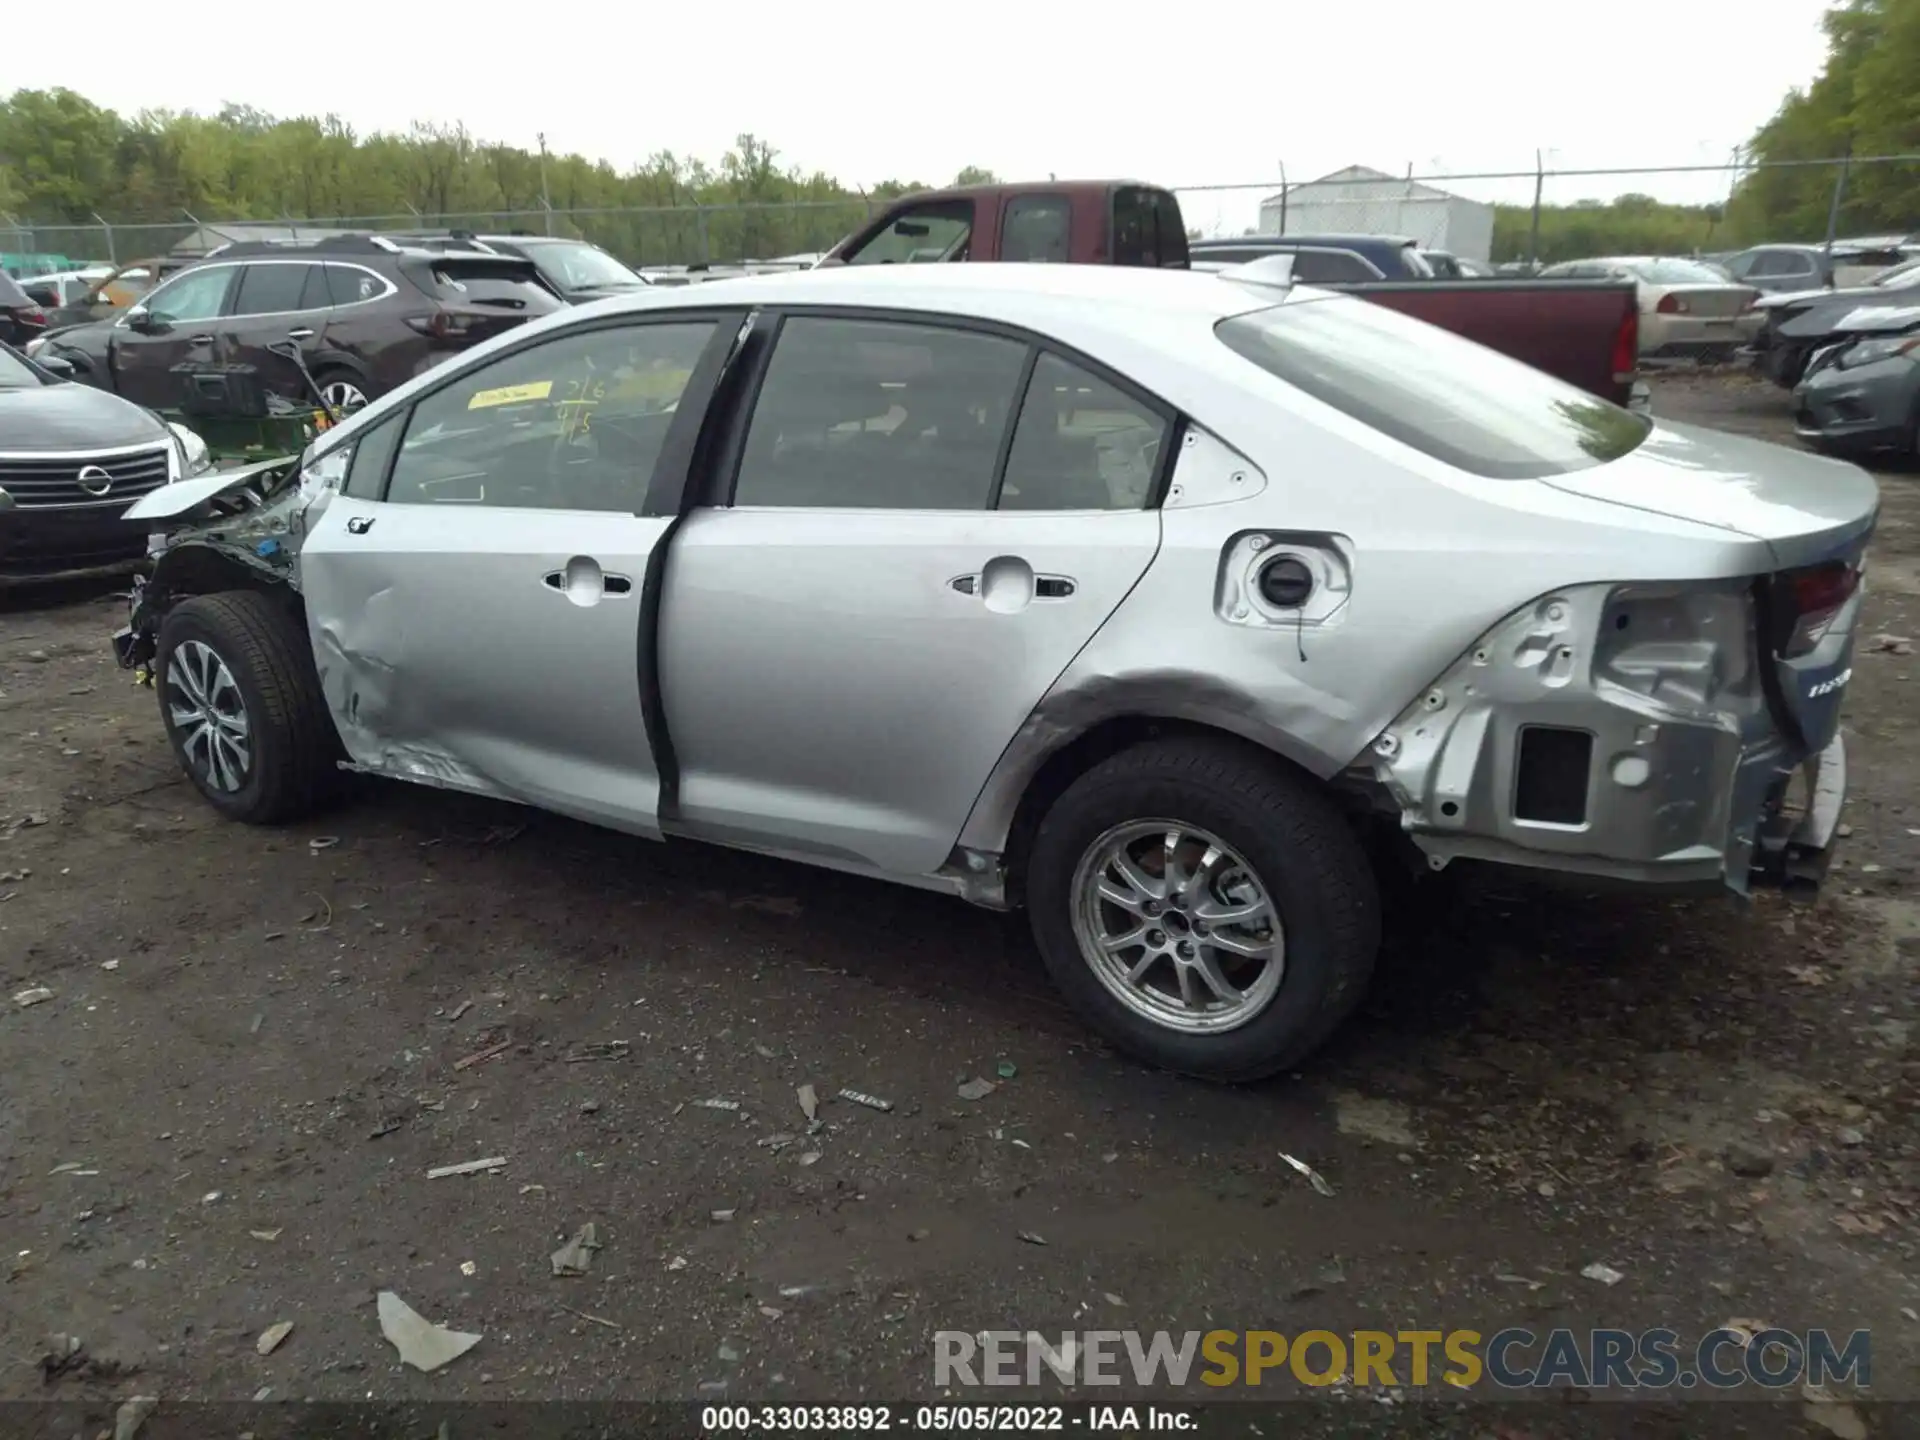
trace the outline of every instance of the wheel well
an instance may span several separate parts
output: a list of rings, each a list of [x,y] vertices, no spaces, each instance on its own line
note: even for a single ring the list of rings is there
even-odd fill
[[[1228,730],[1193,721],[1130,714],[1103,721],[1048,756],[1029,781],[1016,808],[1002,856],[1009,901],[1023,904],[1026,861],[1035,835],[1045,814],[1076,779],[1112,756],[1144,741],[1180,736],[1226,740],[1269,758],[1274,764],[1297,769],[1284,757],[1260,747]]]
[[[300,597],[283,578],[272,576],[210,545],[182,545],[163,554],[149,583],[149,594],[157,604],[156,613],[163,614],[179,601],[196,596],[248,589],[274,598],[304,620],[304,609]]]

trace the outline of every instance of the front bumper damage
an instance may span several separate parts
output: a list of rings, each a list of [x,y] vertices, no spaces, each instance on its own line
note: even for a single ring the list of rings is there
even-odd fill
[[[1754,885],[1817,885],[1830,858],[1846,783],[1844,744],[1837,733],[1813,739],[1818,753],[1796,752],[1770,708],[1745,584],[1727,583],[1574,587],[1540,598],[1491,629],[1377,738],[1365,762],[1412,840],[1436,870],[1462,858],[1610,880],[1748,892]]]

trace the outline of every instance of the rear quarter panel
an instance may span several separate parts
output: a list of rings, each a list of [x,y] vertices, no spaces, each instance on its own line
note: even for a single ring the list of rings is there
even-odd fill
[[[1523,362],[1622,406],[1630,399],[1631,378],[1619,378],[1615,365],[1616,343],[1622,321],[1638,312],[1634,286],[1572,282],[1532,281],[1508,284],[1485,281],[1423,281],[1334,287],[1423,320]]]

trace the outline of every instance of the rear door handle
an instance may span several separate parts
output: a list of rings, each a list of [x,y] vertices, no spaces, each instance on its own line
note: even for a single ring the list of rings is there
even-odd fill
[[[209,346],[213,344],[214,336],[207,334],[192,336],[187,343],[194,346]]]
[[[315,331],[305,326],[287,331],[287,338],[294,340],[305,340],[313,338]]]
[[[589,570],[576,562],[574,566],[548,572],[542,578],[542,582],[547,588],[576,600],[576,603],[591,603],[600,596],[623,597],[632,594],[633,584],[629,576],[598,571],[597,566]],[[596,573],[599,580],[598,588],[592,582]],[[569,568],[574,572],[570,577]]]
[[[1035,582],[1035,594],[1037,599],[1068,599],[1076,590],[1075,582],[1071,578],[1055,576],[1037,576]]]

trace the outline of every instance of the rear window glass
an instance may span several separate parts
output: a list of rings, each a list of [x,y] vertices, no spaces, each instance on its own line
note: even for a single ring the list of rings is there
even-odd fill
[[[1727,282],[1727,275],[1715,267],[1695,261],[1676,259],[1653,259],[1625,262],[1624,267],[1642,279],[1653,284],[1723,284]]]
[[[1484,347],[1364,300],[1324,299],[1275,307],[1222,321],[1216,332],[1227,346],[1260,368],[1389,437],[1470,474],[1499,479],[1534,479],[1592,468],[1622,457],[1637,447],[1652,428],[1648,420]]]
[[[437,257],[411,262],[406,266],[407,273],[426,293],[446,303],[544,313],[558,307],[553,293],[540,281],[532,264],[523,260]]]

